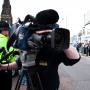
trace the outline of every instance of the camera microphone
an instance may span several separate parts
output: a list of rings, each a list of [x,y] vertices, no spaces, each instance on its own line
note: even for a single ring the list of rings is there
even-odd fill
[[[22,22],[20,18],[18,18],[18,23],[21,24],[23,23],[23,20]]]
[[[27,16],[26,14],[24,21],[23,22],[24,24],[30,21],[33,22],[34,22],[34,17],[33,16],[28,14]]]

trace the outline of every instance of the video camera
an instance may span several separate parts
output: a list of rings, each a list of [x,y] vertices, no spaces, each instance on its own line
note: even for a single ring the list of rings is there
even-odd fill
[[[48,47],[53,48],[59,50],[67,49],[69,46],[70,37],[70,33],[68,29],[63,28],[59,28],[59,25],[55,23],[58,21],[59,17],[57,12],[51,9],[49,10],[45,10],[38,13],[35,18],[32,16],[28,14],[25,18],[24,21],[22,21],[19,19],[18,21],[20,25],[16,31],[16,32],[20,32],[18,36],[20,37],[16,40],[16,44],[18,45],[16,45],[18,48],[23,50],[28,49],[28,40],[31,42],[29,43],[32,48],[32,46],[40,48],[44,47]],[[51,32],[47,32],[38,34],[35,32],[40,31],[44,31],[42,30],[46,31],[44,30],[52,30]],[[15,37],[12,35],[10,39],[11,39],[8,44],[9,47],[10,45],[14,40],[11,38]],[[23,33],[25,34],[22,34]]]

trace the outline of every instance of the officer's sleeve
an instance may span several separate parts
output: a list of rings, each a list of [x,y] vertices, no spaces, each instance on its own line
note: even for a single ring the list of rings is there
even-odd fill
[[[18,66],[18,70],[20,70],[22,66],[22,61],[21,63],[20,57],[17,57],[17,59],[15,61]]]

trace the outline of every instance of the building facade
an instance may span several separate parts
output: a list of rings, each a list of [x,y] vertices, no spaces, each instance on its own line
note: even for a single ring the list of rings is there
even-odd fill
[[[10,1],[8,0],[4,0],[2,7],[1,17],[1,21],[5,21],[9,23],[11,26],[12,24],[12,19],[11,8]]]

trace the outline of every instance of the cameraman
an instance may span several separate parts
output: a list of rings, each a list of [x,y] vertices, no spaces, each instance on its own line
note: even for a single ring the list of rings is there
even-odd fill
[[[69,65],[71,66],[78,62],[80,60],[80,56],[79,54],[75,48],[69,46],[67,49],[61,50],[56,50],[49,47],[48,47],[47,43],[43,43],[44,48],[41,48],[38,53],[36,59],[36,64],[39,68],[38,72],[39,72],[40,77],[43,87],[44,90],[58,90],[59,84],[58,68],[58,67],[60,63],[64,63],[67,67]],[[44,10],[40,12],[36,15],[36,17],[38,24],[47,26],[48,24],[52,24],[54,23],[55,25],[58,19],[59,19],[59,15],[58,14],[55,10],[49,9],[45,10]],[[46,27],[48,28],[37,31],[35,32],[39,35],[43,35],[43,34],[52,32],[52,30],[53,28]]]
[[[12,84],[12,69],[9,69],[9,63],[13,63],[16,58],[16,56],[11,55],[7,57],[9,58],[4,58],[6,56],[4,55],[8,55],[6,54],[14,50],[13,46],[12,48],[11,46],[8,52],[7,49],[6,45],[7,47],[7,42],[10,36],[10,28],[8,23],[4,21],[0,21],[0,89],[7,90],[11,90]],[[3,61],[2,58],[3,58],[5,59]]]

